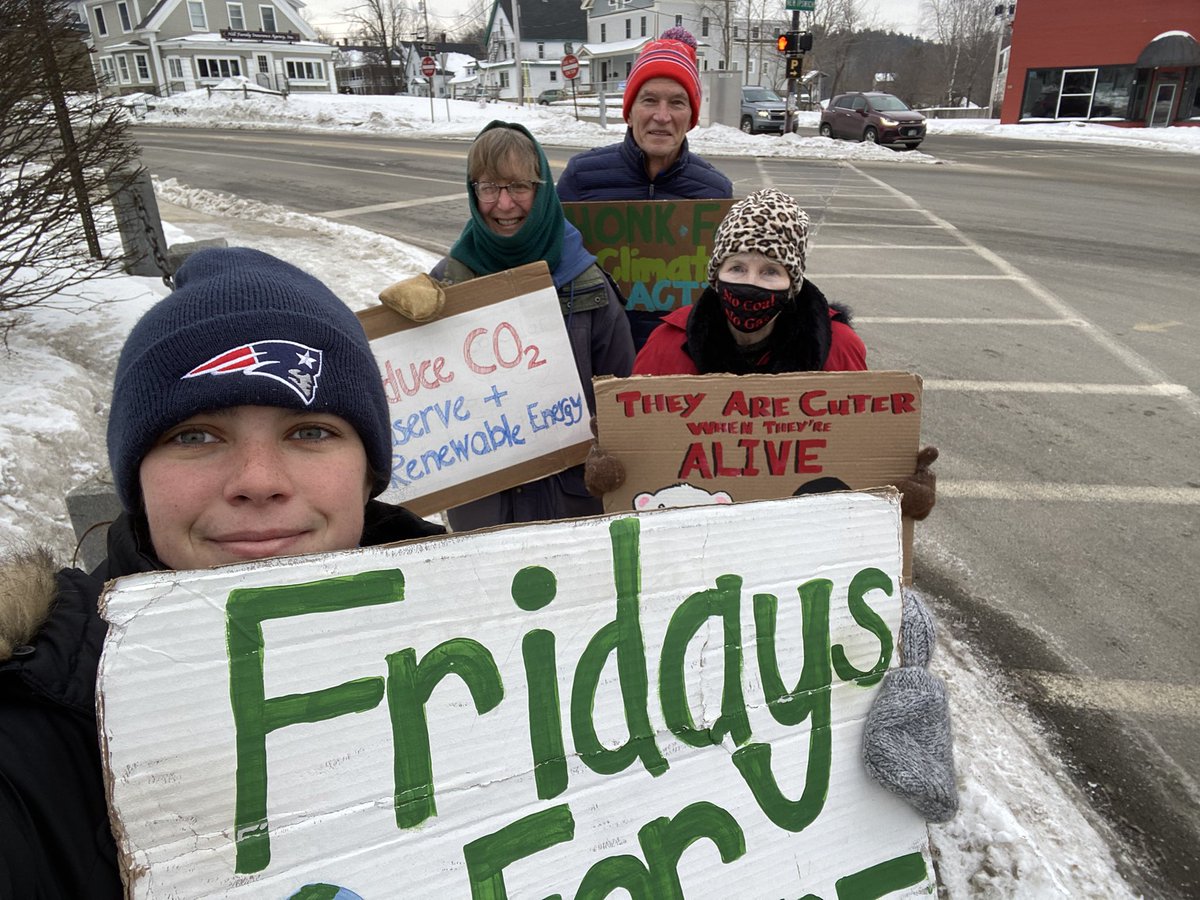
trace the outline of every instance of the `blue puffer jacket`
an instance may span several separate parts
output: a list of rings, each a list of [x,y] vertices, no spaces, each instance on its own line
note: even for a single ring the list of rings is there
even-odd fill
[[[644,154],[633,139],[632,131],[628,128],[623,142],[586,151],[572,157],[557,182],[557,191],[562,201],[715,199],[732,198],[732,182],[703,158],[689,152],[686,137],[678,160],[652,180],[647,176]]]

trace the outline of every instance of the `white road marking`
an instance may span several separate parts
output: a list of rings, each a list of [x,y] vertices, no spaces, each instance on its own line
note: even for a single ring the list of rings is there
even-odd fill
[[[1107,351],[1148,384],[1160,384],[1169,382],[1164,372],[1082,316],[1072,307],[1048,289],[994,252],[965,235],[953,224],[921,206],[910,196],[850,164],[849,167],[862,177],[912,208],[920,209],[932,225],[954,236],[963,244],[973,249],[979,256],[988,261],[999,271],[1009,276],[1060,317],[1078,320],[1080,329],[1099,346]],[[1200,418],[1200,397],[1190,391],[1170,395],[1193,415]],[[887,225],[874,227],[912,227]]]
[[[1188,685],[1149,681],[1086,679],[1068,675],[1040,671],[1026,670],[1017,674],[1035,683],[1043,690],[1051,703],[1077,708],[1106,710],[1143,715],[1158,715],[1191,718],[1200,718],[1200,687]]]
[[[332,219],[344,218],[351,216],[428,205],[438,203],[467,199],[466,191],[453,194],[443,195],[350,208],[322,212],[317,214]]]
[[[979,381],[944,379],[928,379],[923,382],[924,390],[940,390],[961,392],[1014,393],[1045,393],[1111,395],[1141,395],[1171,397],[1176,398],[1191,393],[1186,385],[1163,382],[1155,384],[1125,384],[1050,382],[1019,382]]]
[[[1128,503],[1179,506],[1200,506],[1200,488],[1164,488],[1127,485],[976,481],[951,479],[943,475],[938,480],[937,491],[939,500],[954,499],[1026,502],[1081,502]]]
[[[993,325],[1016,326],[1078,326],[1083,324],[1076,320],[1063,319],[1010,318],[930,317],[865,316],[854,316],[855,324],[938,325]]]

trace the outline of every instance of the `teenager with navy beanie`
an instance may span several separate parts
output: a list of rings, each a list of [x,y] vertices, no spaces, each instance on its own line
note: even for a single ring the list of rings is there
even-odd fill
[[[175,276],[175,289],[136,323],[123,348],[116,371],[108,431],[108,449],[114,484],[124,511],[108,530],[108,558],[92,572],[55,568],[44,551],[21,552],[0,565],[0,898],[118,898],[124,896],[105,800],[95,714],[96,671],[107,628],[96,608],[105,581],[143,571],[199,568],[276,556],[346,549],[444,533],[444,528],[374,499],[389,483],[391,450],[386,395],[366,338],[354,314],[321,282],[286,262],[252,249],[203,250],[188,258]]]

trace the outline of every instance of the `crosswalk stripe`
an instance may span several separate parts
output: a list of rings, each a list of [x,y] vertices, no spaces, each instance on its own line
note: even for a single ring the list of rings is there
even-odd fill
[[[938,480],[937,492],[939,499],[996,500],[1022,502],[1085,502],[1130,503],[1175,506],[1200,506],[1200,487],[1170,488],[1104,484],[1083,484],[955,480],[943,474]]]
[[[1145,715],[1161,715],[1191,718],[1200,717],[1200,687],[1173,683],[1152,681],[1089,679],[1063,674],[1029,670],[1024,670],[1017,675],[1041,688],[1050,702],[1059,705]]]

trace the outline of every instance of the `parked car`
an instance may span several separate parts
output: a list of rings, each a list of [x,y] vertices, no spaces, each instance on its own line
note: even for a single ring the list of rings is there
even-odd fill
[[[560,89],[549,89],[543,91],[538,95],[537,102],[540,105],[549,105],[555,102],[561,101],[566,99],[567,95],[565,91]]]
[[[786,116],[786,103],[770,88],[749,85],[742,87],[740,130],[748,134],[767,132],[782,134],[784,132]]]
[[[821,113],[819,131],[822,136],[849,139],[913,149],[923,141],[926,133],[925,116],[911,108],[903,101],[891,94],[878,92],[854,92],[836,95]]]

